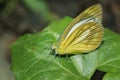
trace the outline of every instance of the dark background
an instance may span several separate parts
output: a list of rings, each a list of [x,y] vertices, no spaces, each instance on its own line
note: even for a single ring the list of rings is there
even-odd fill
[[[15,41],[18,37],[27,33],[33,33],[37,32],[41,30],[45,27],[52,21],[58,20],[61,19],[66,16],[75,17],[81,12],[85,9],[94,4],[99,3],[102,5],[103,9],[103,25],[108,28],[119,34],[120,34],[120,0],[0,0],[0,80],[14,80],[14,76],[12,72],[10,71],[11,55],[10,55],[11,53],[9,47],[11,43]],[[97,71],[96,70],[96,75],[92,77],[92,80],[101,80],[101,78],[104,73]]]

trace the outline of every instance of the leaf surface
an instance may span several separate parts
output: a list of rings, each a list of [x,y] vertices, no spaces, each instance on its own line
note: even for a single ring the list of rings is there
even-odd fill
[[[86,54],[81,54],[75,55],[68,57],[70,59],[68,59],[65,57],[61,57],[53,55],[49,55],[49,54],[51,51],[50,47],[54,43],[52,42],[56,42],[60,35],[64,30],[68,24],[72,21],[72,19],[68,17],[65,17],[65,18],[59,21],[55,21],[50,24],[50,25],[40,32],[39,32],[32,34],[27,34],[19,38],[13,43],[11,47],[12,53],[12,61],[11,68],[12,70],[16,76],[16,80],[90,80],[96,69],[98,69],[105,72],[110,72],[119,73],[120,69],[120,44],[120,36],[113,32],[108,29],[105,29],[105,34],[103,42],[99,48],[94,51],[91,52]],[[108,79],[110,78],[108,77],[107,77]]]

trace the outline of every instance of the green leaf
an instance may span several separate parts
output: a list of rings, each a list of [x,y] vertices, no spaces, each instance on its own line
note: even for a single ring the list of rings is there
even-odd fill
[[[120,72],[120,44],[119,46],[120,42],[120,36],[118,34],[114,34],[116,33],[109,31],[111,30],[106,29],[104,41],[103,45],[99,51],[100,54],[98,55],[97,62],[97,66],[99,70],[101,70],[105,72],[116,72],[120,73],[119,70]]]
[[[47,12],[48,14],[49,9],[47,5],[45,0],[23,0],[23,4],[24,2],[33,12],[38,13],[43,13],[45,15]]]
[[[120,73],[108,73],[104,76],[103,80],[120,80]]]
[[[22,0],[25,5],[33,12],[37,14],[38,18],[39,17],[41,16],[44,20],[45,18],[45,21],[51,21],[57,19],[58,19],[58,17],[50,11],[49,7],[46,1],[47,0]]]
[[[120,36],[113,32],[108,29],[105,29],[105,34],[103,42],[100,47],[96,50],[87,54],[80,54],[69,57],[69,59],[68,59],[65,57],[60,57],[53,55],[49,55],[49,54],[51,51],[51,49],[49,49],[51,46],[53,42],[57,41],[57,40],[62,32],[63,32],[65,28],[72,20],[71,18],[67,17],[66,16],[63,20],[59,21],[52,22],[50,25],[40,32],[32,34],[27,34],[17,39],[16,42],[13,43],[11,47],[12,53],[12,64],[11,66],[12,70],[16,76],[16,79],[19,80],[90,80],[91,77],[94,73],[96,69],[98,69],[105,72],[115,72],[119,73],[120,69],[120,63],[119,65],[120,59],[120,53],[119,55],[120,49],[119,51],[120,45]]]

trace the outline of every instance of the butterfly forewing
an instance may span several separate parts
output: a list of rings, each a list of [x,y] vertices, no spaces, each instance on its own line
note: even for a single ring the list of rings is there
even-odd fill
[[[55,48],[56,53],[61,55],[66,54],[73,54],[84,53],[89,52],[96,49],[100,44],[101,43],[104,31],[104,30],[101,24],[102,14],[102,10],[101,5],[97,4],[95,5],[94,5],[90,7],[84,11],[71,22],[67,27],[60,37],[56,45],[54,46]]]
[[[88,8],[75,18],[68,26],[65,30],[60,37],[59,42],[59,46],[61,44],[63,40],[64,40],[71,29],[72,27],[73,29],[73,26],[79,22],[80,22],[86,19],[92,19],[101,23],[102,15],[102,8],[100,4],[95,4],[97,5],[94,5]]]

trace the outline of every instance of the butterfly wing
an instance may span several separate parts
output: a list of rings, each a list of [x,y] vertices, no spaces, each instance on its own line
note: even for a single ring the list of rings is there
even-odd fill
[[[96,21],[97,22],[101,23],[102,15],[102,8],[100,4],[95,4],[97,5],[94,5],[88,8],[75,18],[68,26],[62,34],[59,39],[58,44],[59,46],[63,44],[62,43],[68,34],[71,29],[72,29],[74,25],[84,20],[88,19],[92,19]]]
[[[82,53],[89,52],[97,48],[100,44],[101,43],[104,31],[102,25],[101,26],[102,13],[102,9],[100,4],[95,4],[97,5],[94,5],[90,7],[84,11],[71,22],[67,27],[60,37],[58,43],[54,46],[53,44],[53,48],[56,50],[56,54],[62,54],[60,55],[67,54],[71,54]]]
[[[96,49],[100,44],[102,40],[104,32],[104,30],[101,24],[97,23],[99,22],[89,21],[91,22],[88,22],[79,27],[75,30],[74,31],[67,39],[62,42],[62,45],[60,45],[60,49],[64,51],[60,53],[66,54],[67,53],[71,54],[82,53],[84,53],[89,52]]]

